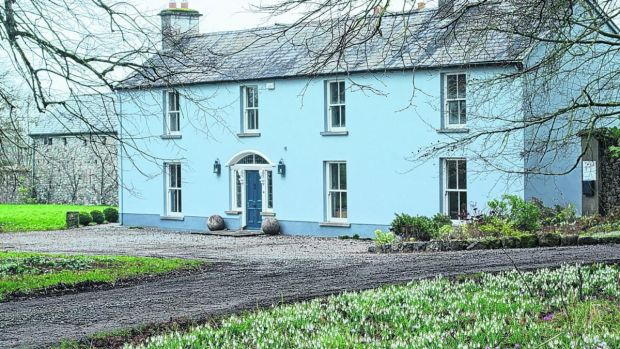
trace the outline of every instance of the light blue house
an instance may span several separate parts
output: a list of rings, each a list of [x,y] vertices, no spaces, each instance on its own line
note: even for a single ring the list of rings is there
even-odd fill
[[[198,28],[199,12],[169,9],[161,13],[165,41],[160,55],[148,63],[155,68],[130,77],[118,92],[121,107],[120,202],[122,224],[130,226],[149,226],[181,230],[205,230],[207,217],[215,214],[223,216],[228,229],[258,230],[264,217],[277,217],[284,233],[327,236],[353,235],[370,236],[375,229],[387,229],[396,212],[426,215],[444,212],[456,220],[475,209],[484,209],[487,201],[507,193],[529,198],[536,191],[546,203],[562,203],[557,193],[536,187],[543,181],[535,176],[525,177],[526,159],[523,153],[528,136],[525,129],[513,131],[505,144],[482,137],[456,148],[444,146],[493,126],[508,115],[518,121],[526,117],[526,85],[522,78],[489,85],[491,80],[524,70],[533,51],[532,42],[511,35],[489,34],[481,41],[479,32],[467,30],[468,26],[449,27],[451,13],[428,9],[385,15],[380,25],[381,34],[362,44],[346,47],[342,56],[325,59],[337,50],[324,23],[289,29],[280,25],[249,30],[200,34]],[[581,201],[581,172],[563,177],[561,190],[572,200]],[[492,160],[480,155],[481,150],[498,152]],[[578,160],[578,151],[568,154]]]

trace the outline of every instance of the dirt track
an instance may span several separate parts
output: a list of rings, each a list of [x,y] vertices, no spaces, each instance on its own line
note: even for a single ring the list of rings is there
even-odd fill
[[[48,346],[64,339],[76,339],[96,333],[183,317],[198,317],[224,314],[285,301],[299,300],[351,290],[372,288],[387,283],[402,283],[415,279],[439,275],[454,275],[484,271],[495,271],[511,269],[514,263],[521,268],[536,268],[554,266],[565,263],[620,262],[620,245],[493,251],[476,251],[430,254],[373,255],[365,253],[368,242],[321,239],[280,237],[276,238],[262,237],[238,239],[147,231],[135,231],[109,227],[80,231],[1,235],[0,249],[30,250],[56,252],[190,257],[211,260],[213,265],[205,271],[190,275],[184,275],[121,288],[4,303],[0,303],[0,348]]]

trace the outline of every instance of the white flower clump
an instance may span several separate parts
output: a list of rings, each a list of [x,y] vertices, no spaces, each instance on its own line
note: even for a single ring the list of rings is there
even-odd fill
[[[575,309],[581,305],[604,305],[615,300],[614,305],[620,313],[620,273],[617,267],[597,265],[592,267],[565,266],[555,270],[545,269],[533,273],[507,272],[494,275],[486,274],[463,281],[453,281],[443,278],[413,282],[405,286],[390,286],[374,290],[349,293],[227,318],[218,327],[199,326],[186,333],[170,333],[152,338],[142,345],[125,349],[230,348],[284,349],[297,348],[380,348],[384,349],[409,348],[503,348],[620,348],[620,336],[617,321],[600,321],[596,326],[578,325],[587,317]]]

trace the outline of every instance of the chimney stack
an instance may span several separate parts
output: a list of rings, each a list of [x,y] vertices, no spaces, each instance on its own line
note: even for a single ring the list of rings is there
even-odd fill
[[[417,5],[417,9],[420,10],[421,10],[425,9],[426,5],[425,1],[423,0],[419,0],[421,1],[418,1]]]
[[[444,17],[448,16],[454,12],[454,10],[455,0],[438,0],[438,9],[437,13],[440,17]]]
[[[199,19],[202,15],[198,11],[189,9],[188,0],[182,0],[181,4],[181,8],[177,8],[177,0],[169,0],[169,7],[161,12],[160,15],[162,21],[162,25],[161,29],[163,38],[162,47],[165,50],[171,49],[177,46],[184,38],[200,34],[199,27]]]

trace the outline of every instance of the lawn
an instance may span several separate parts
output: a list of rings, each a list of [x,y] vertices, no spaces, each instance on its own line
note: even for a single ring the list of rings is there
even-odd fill
[[[620,271],[617,266],[596,265],[583,267],[567,266],[554,270],[542,270],[527,273],[509,272],[494,275],[484,274],[456,280],[441,278],[414,282],[404,286],[392,286],[361,292],[355,292],[229,317],[215,324],[196,327],[186,333],[170,333],[154,337],[140,345],[129,348],[381,348],[620,348]]]
[[[192,260],[115,256],[77,256],[16,252],[0,252],[0,301],[16,294],[26,294],[51,288],[57,286],[70,287],[85,283],[111,283],[146,275],[166,274],[175,270],[197,268],[202,262]]]
[[[66,228],[66,211],[82,211],[103,210],[108,206],[91,206],[69,205],[31,205],[9,204],[2,204],[0,207],[0,232],[38,231],[47,230],[57,230]]]

